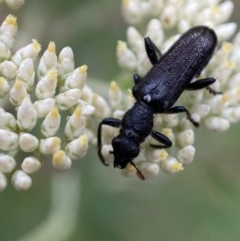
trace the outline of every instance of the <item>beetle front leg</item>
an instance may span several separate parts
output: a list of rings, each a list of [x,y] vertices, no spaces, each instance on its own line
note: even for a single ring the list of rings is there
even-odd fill
[[[170,109],[163,113],[164,114],[174,114],[181,113],[185,112],[188,120],[196,127],[200,126],[199,125],[199,123],[195,121],[191,118],[191,114],[190,113],[185,107],[181,106],[177,106],[170,108]]]
[[[162,54],[155,44],[153,42],[149,37],[145,37],[144,40],[146,52],[150,61],[154,66],[160,58],[161,58]]]
[[[106,125],[114,127],[120,127],[121,123],[121,120],[114,118],[105,118],[105,120],[104,118],[100,124],[99,123],[97,135],[98,145],[98,155],[102,163],[106,166],[108,166],[108,165],[105,161],[103,156],[101,152],[102,146],[102,142],[101,138],[102,134],[102,125]]]
[[[167,137],[161,133],[160,133],[156,131],[152,130],[151,135],[153,138],[162,143],[166,145],[160,145],[150,144],[151,147],[156,148],[168,148],[172,146],[172,141]]]
[[[213,78],[205,78],[203,79],[197,80],[193,82],[188,84],[186,88],[186,90],[198,90],[204,88],[208,89],[210,93],[215,95],[218,94],[222,94],[222,92],[218,92],[212,89],[210,86],[212,84],[217,80]]]

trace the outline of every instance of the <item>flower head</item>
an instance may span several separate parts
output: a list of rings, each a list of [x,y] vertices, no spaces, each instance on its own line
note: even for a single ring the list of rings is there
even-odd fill
[[[72,160],[76,160],[81,158],[86,154],[88,147],[88,140],[86,122],[87,116],[91,115],[94,111],[94,107],[81,99],[87,76],[87,66],[84,65],[74,69],[74,56],[70,47],[65,47],[57,57],[56,53],[56,47],[54,42],[50,42],[48,47],[41,57],[37,72],[37,76],[34,67],[34,61],[38,56],[41,49],[40,45],[36,40],[12,54],[10,50],[13,44],[17,29],[17,19],[10,14],[4,21],[0,28],[0,49],[2,49],[0,59],[0,70],[2,74],[0,78],[0,96],[2,103],[0,111],[0,190],[3,190],[7,185],[7,177],[9,177],[14,187],[19,191],[28,189],[32,184],[32,179],[30,175],[40,170],[44,162],[50,157],[54,168],[58,171],[63,171],[69,169],[72,164]],[[20,152],[24,152],[28,155],[22,160],[19,159],[21,155],[16,155]],[[12,107],[12,113],[8,113],[10,104]],[[89,98],[89,94],[86,91],[85,98]],[[18,1],[7,1],[12,4]],[[4,108],[7,103],[8,110]],[[60,123],[63,127],[62,131]]]

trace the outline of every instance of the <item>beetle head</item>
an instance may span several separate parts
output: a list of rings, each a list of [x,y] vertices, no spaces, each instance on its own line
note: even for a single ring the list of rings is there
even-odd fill
[[[139,153],[139,144],[125,137],[120,136],[116,136],[112,141],[113,151],[111,152],[110,153],[114,155],[114,167],[117,167],[121,169],[124,169],[128,164],[129,163],[135,167],[137,174],[137,175],[141,180],[145,180],[144,176],[143,175],[139,169],[137,167],[133,161],[133,159],[137,157]]]

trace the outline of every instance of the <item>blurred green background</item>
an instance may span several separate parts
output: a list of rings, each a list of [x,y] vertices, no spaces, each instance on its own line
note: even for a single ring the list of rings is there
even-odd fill
[[[111,167],[105,168],[99,161],[94,149],[82,160],[74,163],[72,169],[65,173],[55,173],[51,165],[47,163],[40,172],[32,176],[33,180],[32,188],[26,192],[17,192],[10,184],[4,192],[0,193],[0,241],[36,241],[40,240],[53,241],[93,241],[98,240],[113,241],[160,241],[203,241],[236,241],[240,240],[240,125],[235,125],[226,133],[222,134],[207,132],[203,127],[196,130],[196,145],[197,152],[194,162],[190,165],[185,167],[184,171],[172,176],[161,173],[157,179],[141,182],[137,178],[129,179],[122,177],[119,172]],[[118,39],[125,39],[127,26],[121,16],[121,0],[115,0],[57,0],[43,1],[32,0],[26,2],[18,11],[12,11],[3,6],[0,11],[0,17],[1,23],[8,13],[12,13],[18,17],[18,33],[15,46],[16,50],[30,42],[32,38],[36,38],[42,45],[42,53],[46,49],[50,40],[55,40],[58,54],[63,47],[68,46],[72,47],[75,57],[76,66],[88,64],[88,75],[93,78],[101,79],[107,83],[114,79],[119,71],[115,57],[116,43]],[[239,22],[240,4],[235,0],[235,10],[232,21]]]

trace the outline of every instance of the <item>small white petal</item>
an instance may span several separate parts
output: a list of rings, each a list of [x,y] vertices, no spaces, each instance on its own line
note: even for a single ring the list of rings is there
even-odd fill
[[[131,72],[135,72],[136,70],[137,65],[137,61],[136,57],[132,51],[128,48],[126,43],[122,41],[118,41],[117,47],[117,51],[116,56],[117,54],[117,59],[119,66],[126,70]]]
[[[160,166],[163,171],[169,174],[174,174],[178,172],[183,170],[182,164],[178,162],[176,158],[170,157],[165,160],[161,162],[160,161]]]
[[[138,162],[138,166],[145,178],[148,179],[155,177],[159,173],[160,169],[157,163],[145,162]]]
[[[55,99],[53,98],[48,98],[38,101],[34,102],[34,108],[36,109],[38,118],[46,117],[49,112],[54,108],[55,104]]]
[[[42,123],[41,128],[41,134],[42,134],[44,138],[49,137],[55,135],[58,130],[60,126],[61,121],[61,117],[57,108],[55,106],[47,115]]]
[[[61,139],[58,137],[51,137],[46,139],[42,139],[40,140],[40,144],[39,148],[41,153],[45,155],[53,154],[59,150],[60,148],[61,143]]]
[[[72,89],[65,91],[65,92],[58,95],[54,97],[56,102],[56,106],[61,110],[66,110],[70,108],[77,103],[81,96],[81,92],[82,93],[80,89]]]
[[[18,108],[17,111],[17,123],[20,129],[24,131],[28,131],[32,130],[35,126],[37,121],[37,113],[30,99],[27,97],[28,98],[24,98],[21,104]]]
[[[25,1],[23,0],[5,0],[5,1],[8,5],[10,7],[13,9],[17,9],[23,5]]]
[[[73,160],[80,159],[84,156],[85,156],[88,149],[88,139],[87,135],[82,135],[77,139],[68,143],[65,150],[67,155]]]
[[[207,128],[213,131],[222,132],[226,131],[229,127],[230,126],[229,121],[223,118],[219,117],[215,116],[217,117],[210,117],[206,119],[204,123],[206,127]]]
[[[54,42],[50,42],[48,46],[48,48],[43,54],[40,60],[40,62],[38,68],[38,77],[40,78],[46,76],[50,70],[55,71],[57,70],[57,58],[56,53],[55,51],[56,47]]]
[[[69,118],[66,124],[64,132],[67,140],[73,140],[77,138],[81,135],[83,134],[85,127],[86,123],[85,116],[82,115],[82,112],[79,106],[75,109],[75,110],[73,114]]]
[[[0,172],[6,173],[10,173],[14,170],[16,166],[16,162],[14,158],[8,155],[2,154],[0,154]]]
[[[15,65],[12,61],[8,61],[6,60],[0,64],[0,70],[4,77],[5,77],[10,80],[15,78],[17,74],[17,69],[18,69],[17,65]]]
[[[38,139],[34,136],[32,134],[26,133],[21,133],[20,136],[19,141],[19,145],[22,151],[27,152],[32,152],[38,147],[39,143]]]
[[[19,137],[16,133],[12,132],[11,132],[7,130],[0,129],[0,149],[1,149],[5,151],[9,151],[16,150],[18,147],[18,141]]]
[[[5,97],[8,93],[10,88],[8,83],[6,79],[2,77],[0,77],[0,98],[1,98]]]
[[[194,142],[194,134],[193,130],[189,129],[188,129],[186,130],[185,130],[179,133],[177,137],[178,143],[180,147],[184,147],[190,145],[192,145]]]
[[[65,152],[61,150],[60,150],[55,153],[54,154],[52,159],[52,163],[54,167],[57,171],[64,171],[70,168],[72,164],[72,163],[71,159],[67,156]]]
[[[192,162],[195,154],[195,147],[191,145],[190,145],[188,146],[187,146],[179,150],[178,154],[178,158],[181,163],[188,164]]]
[[[15,189],[19,191],[24,191],[30,188],[32,183],[32,181],[31,177],[24,172],[20,170],[18,170],[14,172],[11,178],[12,183]]]
[[[40,161],[36,158],[32,156],[25,158],[22,163],[21,166],[22,170],[26,173],[30,174],[35,173],[40,169],[42,165]]]
[[[10,91],[10,97],[9,99],[13,105],[18,106],[21,104],[24,98],[28,97],[28,95],[25,85],[24,87],[24,83],[22,81],[16,80]]]

